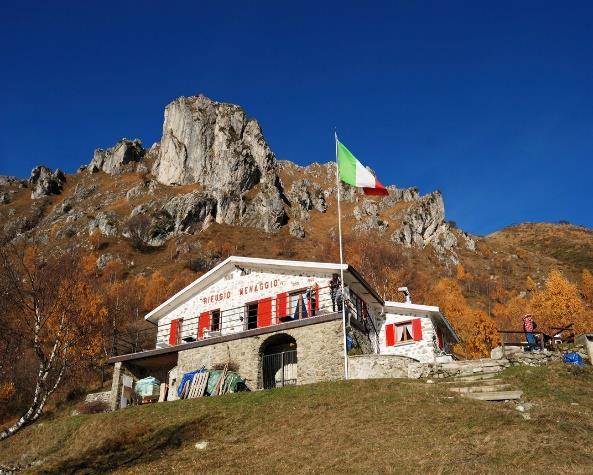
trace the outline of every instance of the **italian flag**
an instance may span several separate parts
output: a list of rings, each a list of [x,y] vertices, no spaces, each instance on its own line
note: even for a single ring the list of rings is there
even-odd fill
[[[337,144],[338,166],[340,179],[344,182],[352,186],[358,187],[362,187],[365,195],[372,195],[383,196],[388,195],[388,191],[356,158],[343,144],[336,139]]]
[[[338,167],[340,171],[340,179],[345,183],[362,188],[365,195],[385,196],[389,194],[381,182],[374,177],[356,158],[337,138],[336,140],[338,147]]]

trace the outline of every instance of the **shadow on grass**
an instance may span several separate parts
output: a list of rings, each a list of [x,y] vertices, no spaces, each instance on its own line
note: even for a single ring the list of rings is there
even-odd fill
[[[194,420],[182,425],[174,425],[146,433],[140,431],[124,433],[117,437],[106,440],[101,444],[81,454],[75,458],[68,458],[48,464],[40,469],[38,473],[48,474],[99,473],[104,473],[123,466],[132,466],[141,459],[143,463],[160,459],[165,451],[174,448],[179,448],[184,441],[191,439],[198,439],[200,434],[200,427],[205,427],[201,420]]]

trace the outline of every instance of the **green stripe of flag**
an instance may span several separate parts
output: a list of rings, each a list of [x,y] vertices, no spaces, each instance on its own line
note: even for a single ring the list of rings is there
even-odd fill
[[[356,186],[356,164],[357,160],[354,156],[342,143],[338,141],[337,143],[338,147],[338,153],[339,175],[341,180],[350,185]]]

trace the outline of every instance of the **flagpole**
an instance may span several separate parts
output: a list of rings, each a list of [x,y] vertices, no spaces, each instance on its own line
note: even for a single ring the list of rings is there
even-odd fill
[[[349,379],[349,373],[347,347],[346,324],[346,315],[345,310],[346,304],[344,288],[343,253],[342,240],[341,217],[340,192],[339,166],[338,151],[338,140],[337,133],[334,129],[336,152],[336,172],[337,194],[338,219],[339,237],[340,268],[342,304],[343,343],[344,369],[344,375],[346,380]]]

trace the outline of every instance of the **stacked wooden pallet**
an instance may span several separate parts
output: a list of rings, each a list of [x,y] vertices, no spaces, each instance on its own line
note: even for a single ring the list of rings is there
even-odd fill
[[[182,398],[195,398],[204,396],[207,387],[209,372],[201,372],[195,374],[192,379],[190,383],[185,385],[182,396]]]

